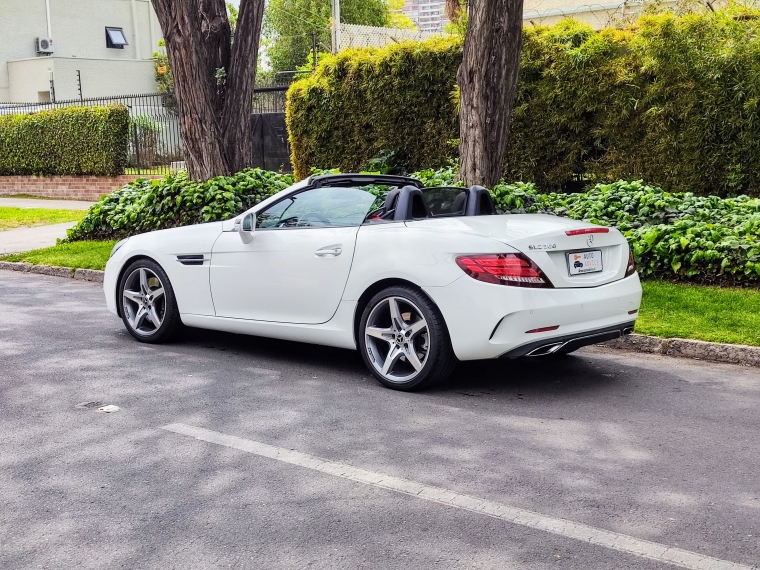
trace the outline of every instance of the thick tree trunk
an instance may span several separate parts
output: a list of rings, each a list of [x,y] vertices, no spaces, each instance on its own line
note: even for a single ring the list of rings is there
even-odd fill
[[[233,45],[224,0],[152,0],[165,39],[167,54],[174,78],[180,128],[189,175],[192,179],[207,180],[215,176],[233,173],[251,164],[250,116],[252,111],[257,55],[265,0],[241,0],[238,24]]]
[[[460,88],[460,176],[467,185],[477,184],[490,187],[498,183],[502,174],[502,163],[509,132],[511,115],[517,90],[520,54],[522,45],[522,30],[523,0],[472,0],[469,4],[468,24],[463,53],[463,60],[458,72],[457,81]]]

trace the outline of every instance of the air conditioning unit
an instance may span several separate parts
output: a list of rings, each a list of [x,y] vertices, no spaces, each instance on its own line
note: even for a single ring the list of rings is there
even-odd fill
[[[53,39],[48,37],[37,37],[36,40],[36,50],[38,54],[50,54],[54,52]]]

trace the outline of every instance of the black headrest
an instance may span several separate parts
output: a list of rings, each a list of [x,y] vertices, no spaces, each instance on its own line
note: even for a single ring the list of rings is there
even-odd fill
[[[464,212],[467,199],[467,192],[463,190],[456,198],[452,206],[451,211],[452,214],[460,212]]]
[[[485,187],[474,185],[469,190],[465,213],[466,216],[490,215],[497,214],[495,205],[489,191]]]
[[[383,214],[387,214],[396,208],[400,191],[399,189],[394,189],[387,194],[383,208]]]
[[[396,221],[405,221],[432,217],[421,190],[411,186],[404,186],[400,191],[393,218]]]

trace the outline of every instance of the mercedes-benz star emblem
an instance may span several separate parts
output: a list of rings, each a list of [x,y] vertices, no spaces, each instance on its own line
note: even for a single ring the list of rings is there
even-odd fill
[[[593,244],[594,240],[593,235],[588,235],[587,240],[587,244],[590,248]]]

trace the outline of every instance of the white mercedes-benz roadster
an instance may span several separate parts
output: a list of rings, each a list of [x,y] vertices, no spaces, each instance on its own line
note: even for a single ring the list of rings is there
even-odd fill
[[[548,215],[496,215],[493,201],[485,188],[426,188],[416,179],[394,176],[343,174],[311,177],[267,199],[232,220],[144,233],[116,243],[105,271],[104,288],[108,309],[120,317],[135,340],[153,343],[169,340],[181,325],[305,342],[359,350],[372,373],[388,388],[414,390],[447,377],[457,361],[562,354],[632,332],[643,293],[627,241],[618,230]]]

